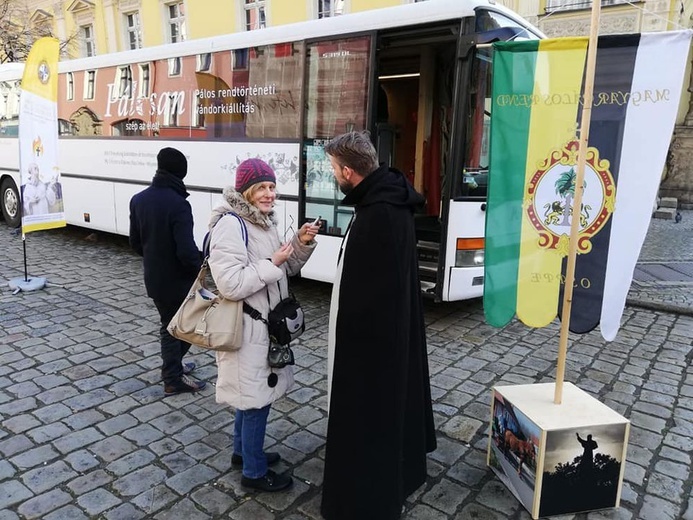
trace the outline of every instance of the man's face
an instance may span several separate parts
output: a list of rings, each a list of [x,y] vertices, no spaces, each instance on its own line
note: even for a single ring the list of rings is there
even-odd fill
[[[340,166],[336,159],[329,155],[330,162],[332,166],[333,170],[334,177],[339,187],[341,192],[345,195],[349,193],[352,190],[354,186],[351,181],[347,179],[345,175],[345,169],[349,168]]]
[[[38,169],[36,166],[32,165],[28,167],[29,178],[29,182],[34,185],[38,184],[39,180]]]

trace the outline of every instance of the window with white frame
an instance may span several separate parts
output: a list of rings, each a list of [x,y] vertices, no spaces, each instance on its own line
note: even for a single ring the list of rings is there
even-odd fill
[[[67,120],[58,118],[58,136],[71,135],[76,135],[76,130],[75,125],[71,122]]]
[[[139,96],[142,97],[149,97],[150,93],[150,67],[148,63],[139,65],[140,72],[139,79],[140,77]]]
[[[131,98],[133,93],[133,85],[132,68],[129,66],[125,66],[123,67],[119,67],[118,72],[118,98]]]
[[[95,41],[94,34],[93,25],[89,24],[80,27],[80,33],[82,41],[82,51],[83,57],[88,57],[95,56],[96,53],[95,48]]]
[[[197,65],[196,72],[207,72],[211,70],[212,57],[211,53],[206,53],[197,55]]]
[[[66,74],[66,99],[69,101],[74,100],[74,75],[71,71]]]
[[[181,100],[176,92],[172,94],[169,94],[169,100],[166,111],[165,116],[165,126],[178,126],[179,115],[180,113],[180,108],[179,104]]]
[[[204,127],[205,121],[204,111],[200,108],[204,106],[204,102],[201,93],[198,93],[195,97],[194,101],[193,114],[193,121],[192,126],[200,128]]]
[[[266,28],[265,0],[245,0],[244,6],[245,14],[245,30],[251,30]]]
[[[168,59],[168,77],[180,76],[182,72],[182,61],[181,57],[176,57]]]
[[[343,14],[344,8],[344,0],[317,0],[317,17],[322,18],[331,17]]]
[[[90,100],[94,99],[95,95],[95,82],[96,70],[90,70],[86,72],[85,77],[84,100]]]
[[[585,9],[590,8],[592,4],[591,0],[547,0],[545,10],[546,13],[558,11],[565,11]],[[601,0],[601,5],[603,6],[618,5],[628,3],[628,0]]]
[[[168,29],[169,43],[175,43],[187,40],[186,39],[185,13],[184,2],[177,2],[175,3],[167,4]]]
[[[139,12],[133,12],[124,14],[124,18],[126,33],[126,40],[127,48],[131,50],[142,48],[142,36]]]

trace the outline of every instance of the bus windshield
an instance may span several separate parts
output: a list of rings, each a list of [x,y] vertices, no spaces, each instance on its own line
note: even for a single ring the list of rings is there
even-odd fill
[[[470,88],[470,94],[467,100],[469,115],[467,121],[465,160],[463,169],[455,180],[455,192],[452,198],[485,198],[487,193],[487,187],[489,156],[488,144],[490,135],[491,110],[491,82],[492,62],[491,58],[492,48],[488,47],[477,47],[471,75]]]

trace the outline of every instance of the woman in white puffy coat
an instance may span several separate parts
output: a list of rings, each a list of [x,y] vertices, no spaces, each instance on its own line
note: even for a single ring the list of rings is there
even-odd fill
[[[269,311],[288,295],[287,275],[296,274],[309,258],[316,244],[314,238],[320,227],[309,224],[302,225],[292,240],[282,244],[277,231],[277,223],[272,209],[276,198],[276,177],[269,165],[258,159],[248,159],[237,167],[235,189],[228,187],[223,191],[224,203],[213,211],[210,223],[210,242],[209,267],[218,289],[223,296],[236,301],[243,300],[267,318]],[[218,379],[216,386],[216,401],[233,406],[236,410],[232,465],[243,469],[241,484],[245,487],[267,491],[278,491],[291,486],[292,480],[289,475],[275,473],[267,467],[279,461],[279,453],[264,453],[263,447],[268,414],[271,404],[284,395],[293,384],[293,367],[270,369],[267,359],[269,340],[267,325],[244,312],[243,319],[243,343],[239,350],[232,352],[217,352]],[[233,212],[244,220],[245,226],[233,215],[228,212]],[[247,229],[247,247],[244,239]]]

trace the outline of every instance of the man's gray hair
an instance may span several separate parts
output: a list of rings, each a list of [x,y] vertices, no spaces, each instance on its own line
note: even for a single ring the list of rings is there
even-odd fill
[[[364,177],[368,175],[379,167],[379,163],[377,153],[371,141],[369,132],[365,131],[354,131],[337,136],[324,147],[325,152],[334,158],[341,167],[347,166],[355,171],[359,174]]]

